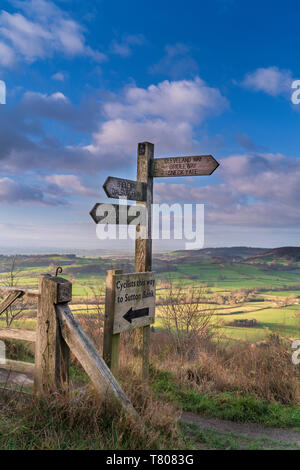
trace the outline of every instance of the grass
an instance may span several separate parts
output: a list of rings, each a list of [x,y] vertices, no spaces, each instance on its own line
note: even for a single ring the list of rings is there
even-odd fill
[[[258,328],[234,327],[229,326],[220,328],[220,332],[224,335],[224,339],[225,341],[229,339],[237,340],[241,340],[248,341],[252,343],[255,343],[259,341],[263,341],[269,332],[262,328]]]
[[[203,305],[203,310],[207,309],[214,312],[216,322],[222,320],[227,324],[240,319],[256,319],[260,325],[252,328],[229,326],[224,325],[219,327],[221,335],[223,333],[226,338],[230,338],[249,341],[253,343],[264,340],[267,335],[273,332],[287,338],[296,338],[299,334],[299,320],[295,317],[299,309],[292,306],[273,308],[272,303],[268,302],[247,302],[242,304],[230,306],[220,306],[216,304]],[[160,318],[160,307],[158,306],[156,310],[156,321],[154,326],[158,328],[162,328],[162,322]]]
[[[218,393],[206,393],[202,394],[190,388],[183,387],[177,383],[173,375],[168,372],[158,372],[152,387],[155,394],[183,409],[183,410],[206,415],[212,417],[229,420],[242,423],[258,423],[265,426],[272,427],[300,428],[300,406],[284,406],[277,403],[270,403],[249,395],[242,396],[241,393],[228,392]]]
[[[295,290],[283,291],[277,290],[279,291],[273,290],[275,291],[270,291],[265,293],[265,295],[270,295],[270,297],[279,296],[288,297],[292,295],[295,295],[300,296],[300,290]]]
[[[54,396],[47,398],[39,399],[33,396],[6,390],[0,388],[0,401],[1,405],[0,422],[0,448],[8,450],[105,450],[147,450],[184,449],[188,446],[176,422],[176,410],[172,407],[156,400],[139,384],[135,382],[131,389],[127,391],[136,409],[139,409],[141,420],[137,420],[124,413],[115,400],[110,397],[99,398],[88,387],[76,389],[68,399],[61,396]],[[73,368],[71,375],[77,379],[82,376],[81,372],[77,373]]]
[[[240,339],[252,342],[262,341],[271,332],[276,333],[283,337],[290,338],[297,338],[299,335],[299,321],[296,317],[296,313],[300,310],[292,307],[266,308],[249,311],[246,306],[245,312],[241,314],[234,314],[221,316],[226,323],[236,320],[246,318],[250,320],[255,318],[259,323],[259,327],[250,328],[227,326],[221,328],[221,329],[226,337],[231,337],[235,339]],[[244,306],[240,308],[244,311]]]
[[[125,349],[122,358],[123,367],[120,373],[120,380],[127,394],[142,417],[141,425],[130,421],[113,401],[104,400],[99,403],[88,387],[89,379],[73,358],[70,369],[72,384],[72,392],[69,402],[59,397],[42,401],[32,397],[21,398],[11,392],[7,394],[0,390],[1,411],[0,416],[0,448],[11,449],[108,449],[112,450],[149,449],[195,449],[199,448],[234,449],[293,448],[293,444],[275,443],[270,440],[260,439],[253,440],[237,435],[208,430],[198,430],[184,425],[180,428],[176,419],[180,410],[190,411],[198,414],[245,423],[253,422],[272,427],[300,428],[300,406],[285,406],[236,391],[200,393],[192,384],[180,382],[176,376],[164,370],[156,370],[152,365],[150,390],[143,387],[132,372],[130,360],[135,360]],[[23,360],[28,353],[22,342],[11,341],[9,350]],[[161,337],[154,335],[154,341],[161,343]],[[14,349],[14,344],[20,344],[20,349]],[[216,375],[212,368],[208,365],[212,373]]]

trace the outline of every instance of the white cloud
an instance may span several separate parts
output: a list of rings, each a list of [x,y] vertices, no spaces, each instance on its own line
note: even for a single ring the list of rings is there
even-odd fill
[[[12,66],[15,60],[15,55],[13,49],[6,44],[4,42],[0,41],[0,66],[8,66],[6,67]]]
[[[111,44],[110,51],[114,54],[119,55],[122,57],[129,57],[132,53],[132,49],[136,46],[140,46],[146,43],[146,41],[143,35],[141,34],[137,34],[135,35],[128,35],[123,37],[121,41],[113,40]]]
[[[51,95],[50,94],[50,99],[52,99],[56,101],[60,101],[61,100],[65,102],[69,101],[68,99],[63,93],[59,92],[56,92]]]
[[[60,92],[56,92],[50,95],[43,94],[38,92],[26,92],[23,96],[23,101],[29,100],[31,103],[35,100],[48,102],[62,101],[67,102],[69,101],[67,97],[62,93]]]
[[[59,72],[58,72],[54,74],[53,74],[51,78],[54,80],[60,81],[64,81],[65,79],[65,75],[63,73]]]
[[[190,48],[186,45],[182,43],[177,43],[173,45],[167,45],[165,48],[165,54],[159,62],[150,67],[150,72],[154,74],[162,74],[166,76],[170,76],[173,78],[177,78],[195,76],[198,71],[198,65],[196,61],[191,57],[190,52]]]
[[[61,92],[57,91],[49,95],[37,92],[25,92],[18,106],[21,115],[29,115],[32,119],[36,116],[42,117],[48,119],[53,119],[59,121],[70,121],[74,115],[75,109],[67,97]]]
[[[0,205],[11,204],[31,204],[54,206],[63,205],[67,202],[61,198],[60,195],[54,194],[46,191],[37,184],[28,184],[14,180],[12,178],[4,177],[0,179]]]
[[[14,204],[17,203],[20,205],[29,204],[53,206],[58,206],[67,205],[70,197],[78,196],[87,198],[91,197],[95,198],[97,195],[96,191],[92,188],[83,184],[81,180],[77,175],[69,174],[53,174],[43,178],[37,177],[35,182],[19,181],[9,177],[4,177],[0,178],[0,205]]]
[[[170,81],[166,80],[156,85],[151,85],[145,89],[131,86],[126,89],[122,101],[109,102],[104,105],[104,111],[107,117],[111,119],[118,118],[126,118],[130,119],[143,118],[144,116],[155,117],[162,117],[166,119],[178,122],[187,121],[195,123],[200,123],[211,112],[215,112],[224,109],[227,103],[218,90],[207,86],[204,81],[197,77],[193,80]]]
[[[171,81],[165,81],[155,85],[151,85],[147,88],[141,88],[134,86],[127,87],[121,96],[117,96],[105,103],[103,107],[104,121],[100,124],[98,132],[94,134],[92,144],[86,148],[94,154],[108,154],[115,153],[117,158],[126,157],[126,153],[131,152],[138,141],[148,140],[158,144],[162,153],[171,151],[184,152],[195,150],[198,146],[195,130],[208,116],[220,113],[228,107],[228,103],[218,90],[207,86],[204,81],[197,77],[193,80]]]
[[[57,167],[62,172],[75,174],[80,171],[86,174],[92,174],[96,171],[105,171],[118,165],[119,169],[135,164],[136,146],[138,142],[148,140],[156,144],[156,155],[182,154],[203,152],[203,141],[199,137],[203,120],[221,112],[228,107],[228,102],[217,89],[209,87],[203,80],[197,78],[193,80],[173,81],[166,81],[142,89],[133,85],[125,88],[119,95],[110,95],[102,101],[102,107],[94,100],[75,107],[64,94],[58,91],[49,95],[36,92],[26,92],[23,97],[10,111],[9,115],[0,116],[0,134],[2,145],[0,151],[1,169],[8,172],[27,171],[32,168],[50,170]],[[59,135],[49,132],[49,128],[45,129],[40,118],[56,121],[91,135],[89,143],[68,145],[67,141],[61,142]]]
[[[21,2],[17,1],[13,3],[24,13],[10,13],[3,10],[0,14],[0,44],[4,44],[6,47],[5,53],[6,61],[0,61],[4,65],[11,65],[19,59],[23,59],[28,62],[32,62],[38,59],[42,59],[50,56],[57,52],[63,53],[68,56],[84,55],[92,57],[95,60],[100,61],[105,59],[105,55],[98,51],[93,51],[90,47],[85,44],[84,30],[78,23],[70,18],[68,14],[55,5],[53,2],[44,0],[26,0]]]
[[[206,212],[206,221],[216,225],[245,225],[253,227],[262,226],[300,226],[300,190],[299,186],[300,170],[300,158],[288,158],[280,154],[247,153],[245,154],[233,155],[222,160],[217,173],[224,181],[218,184],[195,187],[184,183],[180,184],[156,183],[156,196],[158,201],[177,201],[180,194],[180,199],[187,202],[204,203],[208,205]]]
[[[46,177],[45,181],[58,188],[68,195],[79,195],[83,196],[90,197],[96,196],[96,192],[89,187],[85,186],[77,175],[67,174],[54,174]]]
[[[280,70],[278,67],[274,66],[273,67],[263,68],[259,68],[253,72],[247,74],[241,84],[243,87],[257,91],[261,91],[275,97],[281,95],[285,95],[291,91],[291,85],[293,80],[291,71],[287,70]]]

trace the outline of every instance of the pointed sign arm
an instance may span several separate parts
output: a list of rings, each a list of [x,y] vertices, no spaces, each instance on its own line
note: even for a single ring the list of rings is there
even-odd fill
[[[96,224],[100,224],[133,225],[145,225],[145,221],[147,217],[146,211],[144,206],[140,204],[132,205],[124,205],[100,203],[96,203],[90,212],[90,215]]]
[[[204,155],[200,156],[192,156],[174,157],[153,159],[152,168],[151,172],[153,177],[169,177],[192,176],[197,176],[210,175],[218,168],[219,164],[212,155]]]
[[[104,183],[103,188],[106,194],[110,198],[125,198],[129,200],[139,201],[143,202],[146,201],[146,184],[144,183],[131,180],[113,177],[109,176]]]

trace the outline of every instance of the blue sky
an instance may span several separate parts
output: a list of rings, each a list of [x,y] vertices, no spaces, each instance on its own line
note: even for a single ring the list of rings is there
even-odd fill
[[[2,1],[0,13],[0,79],[7,83],[7,105],[0,105],[0,228],[2,248],[119,248],[119,242],[105,243],[99,241],[89,211],[95,202],[106,200],[102,185],[108,175],[135,178],[137,142],[147,140],[154,143],[156,156],[212,154],[222,165],[212,177],[156,179],[154,189],[156,202],[205,203],[205,246],[250,245],[257,246],[299,245],[300,195],[300,106],[291,103],[291,83],[300,77],[298,54],[299,18],[299,2],[222,0],[198,1],[112,1],[40,0]],[[156,242],[156,248],[179,248],[181,244]]]

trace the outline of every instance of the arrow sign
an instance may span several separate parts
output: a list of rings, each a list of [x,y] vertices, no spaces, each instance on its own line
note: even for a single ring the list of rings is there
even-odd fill
[[[174,157],[154,159],[152,169],[152,177],[169,177],[192,176],[211,175],[215,171],[219,164],[212,155],[204,155],[202,156],[194,156]]]
[[[149,316],[149,308],[144,308],[136,310],[133,310],[132,306],[128,311],[123,317],[124,319],[130,323],[132,323],[132,320],[138,318]]]
[[[119,178],[109,176],[106,180],[103,186],[104,190],[106,194],[109,198],[127,198],[128,200],[141,201],[143,202],[146,201],[146,192],[147,188],[145,183]]]
[[[120,274],[113,275],[112,297],[113,309],[113,334],[117,334],[137,328],[151,325],[155,320],[155,294],[156,288],[155,273],[151,272],[146,272],[142,273]]]
[[[97,203],[90,212],[92,218],[96,224],[105,224],[128,225],[137,225],[146,226],[146,207],[141,205],[122,205],[101,203]]]

